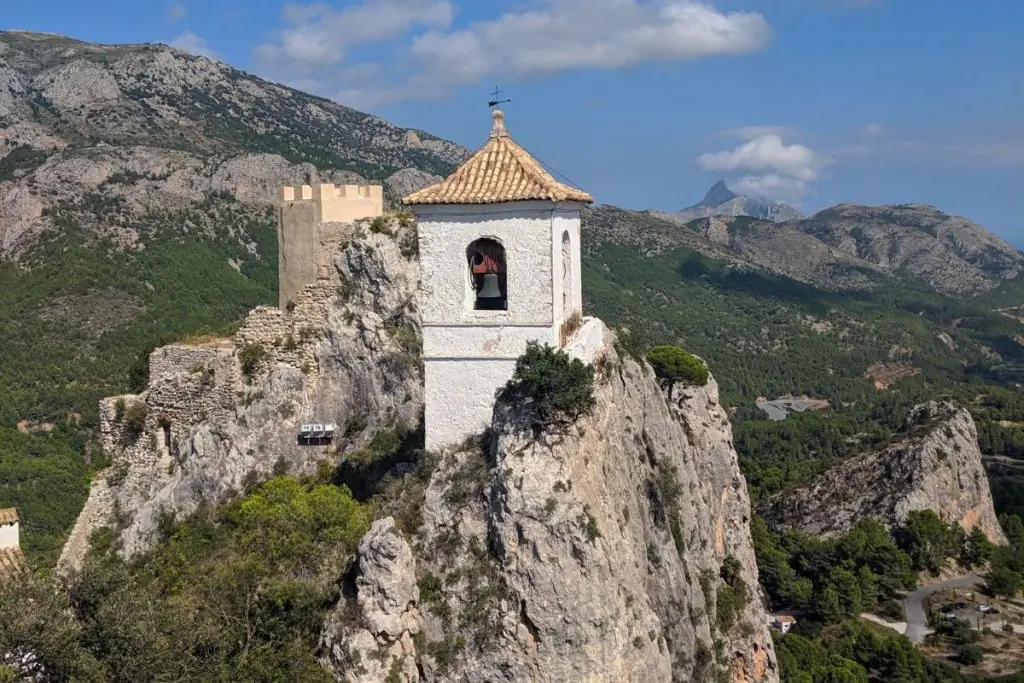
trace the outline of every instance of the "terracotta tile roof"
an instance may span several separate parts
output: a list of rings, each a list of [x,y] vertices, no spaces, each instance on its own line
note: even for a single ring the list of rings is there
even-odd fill
[[[27,567],[25,557],[21,549],[17,547],[0,549],[0,579],[22,573]]]
[[[404,205],[427,204],[487,204],[517,201],[541,200],[592,203],[594,198],[588,193],[557,181],[523,148],[512,140],[504,124],[504,113],[495,109],[493,129],[487,144],[474,154],[446,179],[408,195],[401,200]]]
[[[0,509],[0,525],[12,524],[19,521],[16,508],[10,508]]]

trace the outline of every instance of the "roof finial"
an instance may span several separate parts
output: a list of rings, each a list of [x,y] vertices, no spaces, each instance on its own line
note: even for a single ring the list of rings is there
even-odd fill
[[[490,137],[493,138],[504,137],[508,137],[508,132],[505,126],[504,119],[504,113],[502,110],[495,108],[492,113],[493,123]]]

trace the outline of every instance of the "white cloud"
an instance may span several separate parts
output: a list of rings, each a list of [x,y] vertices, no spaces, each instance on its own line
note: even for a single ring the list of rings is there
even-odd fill
[[[292,3],[286,5],[283,14],[287,27],[280,31],[275,42],[259,44],[255,49],[255,56],[262,62],[309,72],[319,67],[335,65],[345,57],[348,49],[356,45],[397,38],[413,27],[445,28],[449,26],[455,9],[449,0],[367,0],[363,3],[350,5],[340,10],[335,10],[323,4],[300,5]]]
[[[801,144],[785,144],[782,137],[774,132],[747,141],[735,149],[703,154],[696,160],[701,168],[707,171],[737,176],[729,184],[733,189],[755,197],[762,196],[796,202],[805,196],[813,182],[819,179],[821,172],[831,162],[828,157]]]
[[[322,5],[290,5],[284,20],[288,25],[275,39],[256,48],[257,61],[269,72],[311,78],[321,83],[317,91],[350,104],[355,96],[362,105],[442,96],[452,88],[495,78],[506,80],[531,79],[579,69],[622,69],[652,62],[672,62],[718,55],[738,55],[757,51],[770,43],[772,31],[764,17],[754,12],[722,12],[699,0],[526,0],[527,8],[449,30],[455,8],[448,0],[368,0],[336,12]],[[394,54],[386,77],[346,79],[337,70],[355,45],[389,41]]]
[[[648,62],[688,60],[713,55],[733,55],[756,51],[770,41],[771,31],[765,19],[757,13],[736,12],[725,14],[704,3],[683,0],[655,3],[632,0],[546,0],[538,9],[476,23],[465,29],[448,33],[433,31],[416,39],[410,51],[429,67],[428,73],[455,85],[475,82],[486,75],[525,78],[584,68],[612,69],[633,66]]]
[[[169,4],[167,8],[167,16],[170,21],[175,22],[182,20],[188,15],[188,8],[184,1],[174,1]]]
[[[169,42],[170,46],[185,50],[196,55],[203,56],[212,59],[219,59],[217,53],[211,48],[206,40],[189,31],[184,31]]]
[[[798,134],[796,130],[787,126],[775,125],[750,125],[723,131],[723,135],[734,137],[747,141],[753,140],[768,135],[775,135],[783,137],[794,137]]]
[[[870,137],[876,137],[880,135],[884,132],[884,128],[881,124],[875,123],[870,123],[861,127],[860,131],[863,136]]]

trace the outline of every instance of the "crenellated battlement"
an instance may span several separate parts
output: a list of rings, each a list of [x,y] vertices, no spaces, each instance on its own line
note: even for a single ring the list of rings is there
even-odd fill
[[[379,185],[358,185],[352,184],[338,185],[327,183],[321,183],[312,185],[284,186],[281,191],[281,201],[286,204],[294,202],[313,202],[316,206],[315,219],[321,222],[349,222],[366,218],[373,218],[383,215],[383,187]]]
[[[278,216],[279,260],[279,286],[280,306],[284,308],[297,297],[304,287],[318,280],[330,277],[332,260],[338,245],[351,236],[356,221],[380,217],[383,213],[383,189],[381,185],[368,185],[318,183],[311,185],[285,186],[281,189]]]

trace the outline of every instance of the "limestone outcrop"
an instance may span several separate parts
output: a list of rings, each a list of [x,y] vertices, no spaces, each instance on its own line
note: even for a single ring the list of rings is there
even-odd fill
[[[396,527],[394,518],[388,517],[376,521],[360,543],[358,568],[356,608],[361,618],[353,621],[351,614],[339,609],[330,616],[324,630],[325,664],[334,670],[338,677],[353,683],[373,683],[386,680],[398,683],[419,680],[415,646],[412,638],[421,631],[422,617],[417,607],[420,597],[415,572],[415,564],[411,548]]]
[[[781,494],[766,502],[761,511],[770,522],[778,526],[798,528],[815,535],[830,536],[846,532],[861,518],[874,517],[893,527],[900,525],[910,511],[932,509],[946,522],[957,522],[967,531],[979,526],[994,543],[1006,543],[995,513],[988,481],[981,459],[976,426],[969,412],[948,402],[931,402],[914,407],[907,419],[904,432],[885,449],[850,459],[828,470],[805,486]]]
[[[497,406],[491,433],[442,455],[427,484],[418,521],[410,531],[420,590],[418,610],[423,620],[414,638],[418,673],[401,681],[713,681],[722,672],[730,681],[777,681],[776,662],[759,595],[757,570],[749,533],[750,505],[731,439],[731,428],[714,380],[668,399],[647,366],[618,355],[606,339],[593,414],[564,431],[536,434],[523,422],[522,406]],[[398,652],[379,636],[372,642],[359,632],[331,642],[331,658],[345,681],[364,681],[351,661],[382,657],[406,676],[405,651]],[[369,589],[360,588],[338,607],[338,614],[355,612],[372,621],[364,590],[375,591],[378,564],[370,551],[359,559]],[[728,602],[738,591],[743,599]]]
[[[413,298],[418,284],[418,265],[414,258],[415,231],[395,224],[376,234],[363,225],[352,226],[352,240],[335,252],[323,277],[303,290],[290,311],[263,306],[252,311],[233,338],[202,340],[159,348],[150,355],[150,384],[141,395],[108,398],[101,404],[101,429],[104,449],[113,461],[96,486],[61,556],[60,567],[77,567],[87,549],[89,533],[101,526],[115,525],[124,554],[131,556],[150,548],[160,515],[185,516],[202,504],[219,501],[277,473],[311,474],[324,462],[336,462],[339,453],[364,446],[379,431],[401,425],[413,431],[421,424],[422,380],[418,356],[419,323]],[[300,425],[310,423],[338,425],[333,442],[300,443]]]
[[[375,509],[389,509],[361,541],[355,571],[342,578],[343,597],[324,625],[320,657],[338,679],[358,683],[390,681],[715,681],[778,681],[777,666],[759,595],[757,570],[749,533],[750,505],[716,382],[666,396],[647,365],[619,354],[601,321],[588,318],[566,346],[571,353],[593,359],[597,372],[595,411],[571,427],[537,434],[525,421],[524,405],[497,405],[489,434],[440,454],[422,453],[388,468]],[[367,446],[380,431],[420,426],[423,402],[415,229],[395,222],[354,225],[316,282],[303,289],[290,308],[255,308],[232,339],[199,339],[160,348],[150,355],[150,381],[143,393],[105,399],[101,409],[103,441],[112,463],[97,482],[60,560],[62,570],[81,565],[92,530],[112,526],[119,551],[130,558],[151,548],[163,519],[188,515],[203,505],[222,501],[277,473],[312,474]],[[299,426],[310,422],[338,425],[331,444],[300,442]]]

